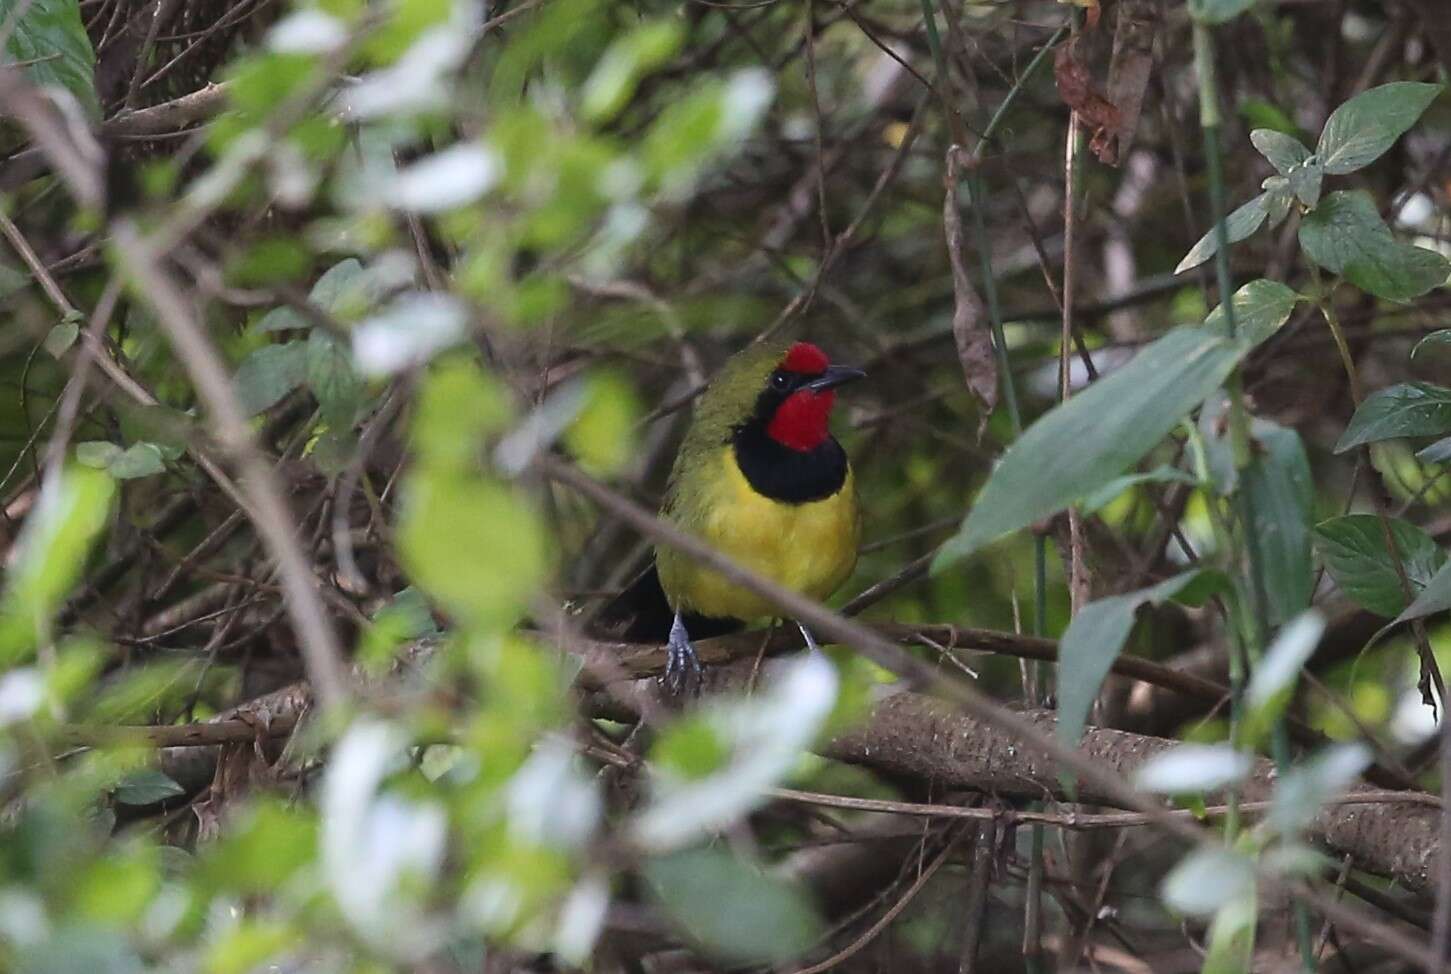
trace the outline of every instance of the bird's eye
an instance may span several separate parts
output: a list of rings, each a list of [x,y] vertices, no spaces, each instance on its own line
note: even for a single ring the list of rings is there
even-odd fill
[[[790,385],[790,377],[783,373],[777,373],[772,376],[771,383],[774,390],[781,391],[786,391]]]

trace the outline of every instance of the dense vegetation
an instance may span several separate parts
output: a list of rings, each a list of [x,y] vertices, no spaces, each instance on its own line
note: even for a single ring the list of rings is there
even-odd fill
[[[890,970],[1441,970],[1451,944],[1451,813],[1442,809],[1451,763],[1437,720],[1451,653],[1446,470],[1451,462],[1450,23],[1437,0],[634,0],[295,0],[0,0],[0,542],[0,969],[30,972]],[[763,336],[803,336],[870,375],[842,395],[837,421],[868,514],[858,570],[830,609],[748,579],[829,646],[803,655],[794,625],[701,642],[707,688],[682,702],[659,692],[664,649],[613,643],[588,624],[594,608],[642,569],[654,544],[691,545],[652,516],[693,400],[728,354]]]

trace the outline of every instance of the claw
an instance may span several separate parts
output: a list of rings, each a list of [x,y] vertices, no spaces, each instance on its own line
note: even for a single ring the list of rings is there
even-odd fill
[[[667,667],[660,680],[667,692],[673,696],[682,696],[688,692],[692,695],[698,694],[701,686],[703,670],[679,612],[676,612],[667,643]]]

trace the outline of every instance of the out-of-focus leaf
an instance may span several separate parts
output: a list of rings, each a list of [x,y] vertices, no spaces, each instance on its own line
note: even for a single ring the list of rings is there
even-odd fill
[[[59,604],[83,570],[89,550],[108,519],[115,488],[113,478],[102,472],[78,466],[67,469],[57,481],[46,479],[35,508],[28,517],[14,546],[4,594],[0,599],[0,664],[12,665],[34,646]]]
[[[164,459],[160,448],[154,444],[145,442],[133,444],[111,459],[107,470],[118,480],[136,479],[154,475],[165,471]]]
[[[1246,695],[1246,701],[1251,708],[1262,708],[1283,691],[1292,687],[1303,665],[1313,654],[1325,627],[1324,617],[1314,609],[1303,613],[1285,626],[1254,669]]]
[[[1268,213],[1268,201],[1265,193],[1253,198],[1230,213],[1225,220],[1226,243],[1232,244],[1244,240],[1256,232],[1265,221]],[[1211,227],[1192,247],[1175,268],[1174,273],[1178,274],[1203,264],[1218,252],[1217,228]]]
[[[514,491],[502,484],[423,468],[409,476],[403,515],[398,530],[400,556],[412,579],[458,618],[492,629],[512,624],[542,581],[546,566],[546,535],[536,513]]]
[[[673,849],[726,826],[766,801],[767,791],[795,766],[831,714],[840,682],[833,665],[823,654],[809,654],[789,663],[767,689],[748,697],[712,700],[697,717],[687,718],[679,734],[667,729],[658,743],[663,760],[651,782],[651,801],[639,814],[634,824],[635,841],[650,849]],[[710,726],[715,742],[706,741],[697,721]],[[718,747],[730,753],[723,761],[714,750]]]
[[[122,453],[122,447],[116,444],[105,441],[90,441],[77,444],[75,449],[76,461],[87,468],[103,470],[107,469],[113,460]]]
[[[1222,848],[1200,847],[1185,856],[1164,879],[1160,891],[1166,905],[1180,913],[1192,916],[1211,916],[1230,902],[1253,897],[1255,889],[1254,866],[1250,859],[1239,853]]]
[[[265,964],[268,960],[299,944],[305,936],[299,929],[276,918],[262,917],[244,917],[241,921],[231,926],[211,943],[206,953],[205,974],[245,974],[278,966]]]
[[[1212,25],[1225,23],[1251,8],[1256,0],[1189,0],[1187,5],[1190,17],[1201,23]]]
[[[302,384],[306,377],[307,363],[307,347],[305,342],[295,341],[284,344],[266,345],[254,351],[242,361],[234,378],[234,386],[239,404],[245,415],[251,416],[270,408]]]
[[[1253,346],[1262,342],[1276,332],[1288,319],[1300,297],[1294,290],[1279,282],[1263,279],[1256,279],[1245,284],[1234,293],[1232,300],[1236,328],[1235,339]],[[1223,335],[1229,334],[1223,306],[1218,304],[1205,319],[1205,327]]]
[[[1316,526],[1314,534],[1315,545],[1328,572],[1345,595],[1362,607],[1383,616],[1394,618],[1407,607],[1408,602],[1386,544],[1385,531],[1378,515],[1356,514],[1329,519]],[[1411,589],[1411,599],[1416,599],[1446,562],[1446,555],[1422,529],[1400,518],[1389,518],[1390,529]]]
[[[1144,790],[1169,794],[1183,794],[1216,790],[1245,779],[1253,765],[1250,756],[1226,744],[1202,744],[1189,743],[1178,745],[1153,756],[1140,767],[1134,777],[1135,785]]]
[[[1341,453],[1360,445],[1393,438],[1423,436],[1441,436],[1451,431],[1451,389],[1423,382],[1400,384],[1376,391],[1363,401],[1335,446],[1335,453]]]
[[[120,804],[144,806],[153,804],[185,793],[183,788],[174,780],[159,770],[146,768],[128,773],[116,787],[113,794],[115,801]]]
[[[390,374],[426,362],[435,354],[459,342],[465,337],[468,321],[467,309],[457,299],[445,294],[430,292],[402,294],[380,313],[361,322],[352,333],[354,355],[359,372],[371,376]]]
[[[73,346],[79,336],[80,316],[69,316],[50,330],[43,342],[44,349],[53,357],[59,359]]]
[[[769,964],[794,958],[812,946],[823,928],[820,918],[803,891],[740,861],[723,849],[696,849],[649,861],[643,872],[662,911],[705,951],[733,964]]]
[[[1292,836],[1310,824],[1326,801],[1348,788],[1371,763],[1372,755],[1368,747],[1358,742],[1351,744],[1335,744],[1325,748],[1304,762],[1281,774],[1276,785],[1272,807],[1266,821],[1269,827],[1284,836]]]
[[[277,890],[293,873],[314,863],[317,852],[317,823],[315,817],[305,809],[288,806],[270,797],[255,803],[231,820],[216,840],[199,850],[198,877],[212,889],[247,894],[259,894]]]
[[[45,940],[19,951],[17,974],[145,974],[147,968],[125,937],[115,931],[96,926],[74,924],[53,931]]]
[[[1201,974],[1241,974],[1252,969],[1256,928],[1258,919],[1256,894],[1251,890],[1245,895],[1225,903],[1216,913],[1208,931],[1206,951]]]
[[[1451,267],[1443,256],[1435,251],[1398,241],[1380,217],[1372,197],[1363,190],[1333,192],[1303,219],[1298,236],[1306,255],[1317,264],[1376,296],[1399,301],[1409,300],[1446,283]]]
[[[1451,329],[1439,329],[1428,334],[1418,341],[1411,351],[1411,358],[1414,359],[1424,350],[1443,348],[1451,348]]]
[[[461,143],[414,162],[398,172],[390,192],[389,202],[399,209],[426,214],[444,212],[476,201],[492,188],[500,177],[501,161],[492,149],[478,143]]]
[[[76,0],[0,0],[0,21],[11,31],[5,39],[4,60],[21,65],[30,82],[39,86],[56,86],[70,92],[93,119],[100,118],[100,107],[94,84],[95,55]]]
[[[1249,543],[1254,546],[1264,592],[1269,625],[1279,627],[1309,605],[1314,582],[1311,560],[1311,524],[1314,488],[1308,460],[1297,432],[1265,422],[1257,422],[1254,433],[1257,444],[1262,448],[1244,471],[1242,488],[1252,499],[1254,521],[1249,532]]]
[[[1159,338],[1126,365],[1098,381],[1039,419],[1010,447],[977,498],[957,535],[940,548],[932,570],[943,570],[988,543],[1046,517],[1104,486],[1137,462],[1223,382],[1249,347],[1198,327],[1180,327]]]
[[[1146,472],[1130,474],[1115,478],[1101,488],[1085,496],[1079,505],[1084,513],[1094,513],[1111,503],[1131,487],[1147,483],[1179,483],[1192,485],[1198,482],[1187,472],[1168,465],[1162,465]]]
[[[1196,605],[1213,593],[1227,588],[1227,579],[1217,571],[1195,569],[1175,576],[1149,588],[1089,603],[1075,616],[1060,641],[1059,684],[1057,734],[1059,739],[1070,746],[1076,745],[1083,731],[1093,701],[1128,638],[1139,610],[1145,606],[1156,606],[1171,599]]]
[[[1340,175],[1355,171],[1380,157],[1406,131],[1411,127],[1442,90],[1443,85],[1411,82],[1395,82],[1370,89],[1344,102],[1331,115],[1321,133],[1316,152],[1328,174]]]
[[[682,29],[674,20],[656,20],[638,26],[613,42],[598,62],[583,88],[580,105],[580,113],[584,119],[596,123],[608,122],[625,106],[633,95],[641,78],[667,61],[679,48],[682,38]]]
[[[614,373],[597,373],[588,379],[579,413],[565,433],[565,443],[584,468],[597,476],[608,476],[620,472],[634,455],[634,429],[641,413],[639,399],[632,384],[624,376]]]

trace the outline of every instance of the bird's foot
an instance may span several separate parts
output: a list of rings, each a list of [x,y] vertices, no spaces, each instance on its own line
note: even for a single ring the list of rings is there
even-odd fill
[[[682,619],[677,611],[672,624],[667,644],[667,664],[665,672],[660,679],[663,686],[670,695],[678,697],[687,694],[698,694],[701,686],[703,670]]]
[[[807,650],[811,653],[821,653],[820,648],[811,633],[804,624],[797,622],[798,628],[804,639]]]

